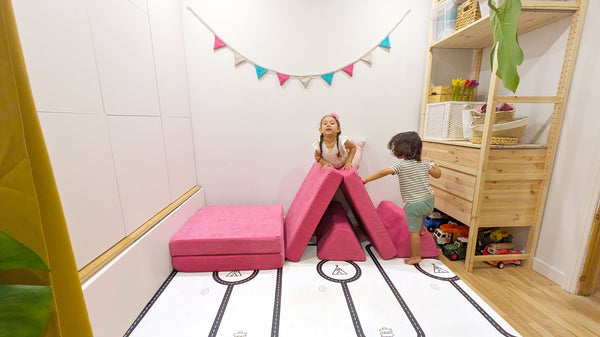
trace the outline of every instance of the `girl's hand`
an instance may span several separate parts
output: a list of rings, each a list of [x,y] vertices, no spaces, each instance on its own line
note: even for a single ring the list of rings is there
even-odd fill
[[[368,183],[367,182],[366,178],[361,178],[361,179],[363,183],[364,184]]]
[[[353,166],[351,162],[350,163],[346,162],[343,168],[344,170],[348,169],[353,168]]]
[[[322,164],[322,171],[325,171],[327,167],[332,167],[333,169],[333,166],[328,162],[324,164]]]

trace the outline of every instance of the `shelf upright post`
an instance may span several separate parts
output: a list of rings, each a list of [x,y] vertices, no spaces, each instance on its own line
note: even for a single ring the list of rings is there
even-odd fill
[[[498,45],[496,45],[495,51],[493,57],[493,66],[488,94],[487,105],[479,155],[472,210],[471,214],[467,252],[465,262],[467,271],[472,272],[474,263],[473,258],[475,252],[480,220],[481,206],[483,200],[488,160],[490,151],[491,139],[495,115],[495,103],[498,92],[499,78],[495,75],[498,67],[497,60]]]

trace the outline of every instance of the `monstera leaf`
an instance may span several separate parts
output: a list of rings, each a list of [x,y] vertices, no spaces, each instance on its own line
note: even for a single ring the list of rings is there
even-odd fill
[[[523,52],[518,44],[517,31],[517,26],[521,10],[521,0],[503,0],[501,4],[496,7],[493,0],[488,0],[488,4],[490,8],[490,23],[493,35],[493,46],[490,59],[492,70],[495,50],[498,47],[497,54],[498,66],[496,74],[502,81],[504,86],[514,93],[519,85],[519,76],[517,70],[517,66],[522,64],[524,57]]]
[[[45,326],[51,311],[52,301],[52,291],[51,286],[25,285],[16,284],[0,285],[0,337],[39,337]],[[0,271],[27,268],[39,269],[49,271],[49,269],[40,256],[23,244],[4,232],[0,231]]]

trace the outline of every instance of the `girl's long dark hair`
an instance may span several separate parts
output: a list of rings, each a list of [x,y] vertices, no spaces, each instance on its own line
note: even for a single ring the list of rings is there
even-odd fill
[[[399,133],[392,137],[388,143],[387,147],[392,151],[393,155],[399,158],[402,157],[405,159],[413,159],[421,162],[422,142],[417,132],[411,131],[407,132]]]
[[[341,157],[339,143],[339,138],[341,131],[340,130],[336,135],[337,158]],[[322,133],[320,134],[319,151],[319,161],[322,157],[322,145],[324,141],[324,137]],[[340,123],[337,118],[334,117],[334,118],[337,124],[340,129],[341,130],[341,126]],[[332,115],[327,115],[321,118],[320,125],[321,126],[323,119],[329,116],[333,117]]]

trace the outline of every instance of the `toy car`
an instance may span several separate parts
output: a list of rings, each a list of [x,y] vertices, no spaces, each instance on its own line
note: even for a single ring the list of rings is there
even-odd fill
[[[454,261],[464,259],[466,255],[466,250],[468,241],[466,237],[458,237],[454,243],[447,244],[442,247],[442,251],[446,257]]]
[[[448,217],[441,214],[442,213],[436,212],[434,212],[430,215],[425,217],[424,224],[424,225],[430,233],[432,233],[441,225],[448,222]]]
[[[496,255],[517,254],[521,254],[523,253],[515,249],[513,243],[496,243],[487,245],[483,251],[483,255]],[[501,260],[487,261],[490,263],[500,269],[504,268],[505,264],[509,264],[520,265],[522,264],[522,260],[515,259],[513,260]]]

